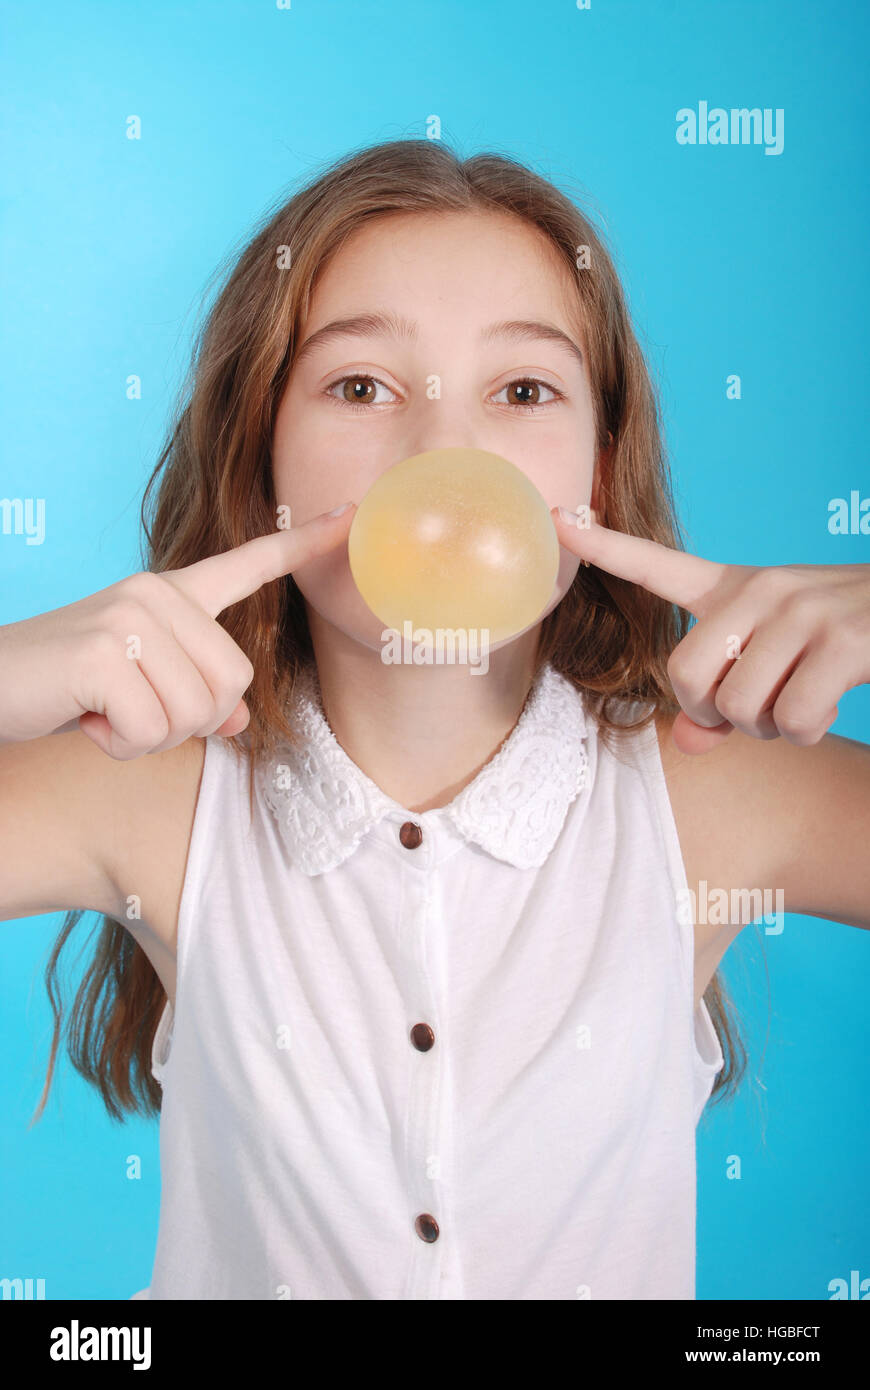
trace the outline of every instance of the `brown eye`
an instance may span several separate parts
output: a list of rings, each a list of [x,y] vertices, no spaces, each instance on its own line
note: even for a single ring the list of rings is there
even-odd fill
[[[544,408],[564,399],[564,394],[547,382],[536,378],[520,378],[513,381],[501,389],[495,399],[506,394],[508,398],[499,403],[531,411]],[[541,390],[550,394],[542,398]]]
[[[540,395],[539,386],[537,382],[529,380],[509,384],[507,388],[510,403],[517,404],[538,404]]]
[[[376,394],[376,385],[372,377],[347,377],[342,386],[342,394],[345,400],[351,403],[362,404],[368,404],[372,402]]]
[[[395,398],[395,393],[379,379],[367,374],[354,374],[334,379],[323,393],[340,406],[348,405],[353,409],[364,411],[369,407],[376,405],[380,406],[390,403],[389,397]],[[378,399],[378,392],[381,388],[386,394],[386,398]]]

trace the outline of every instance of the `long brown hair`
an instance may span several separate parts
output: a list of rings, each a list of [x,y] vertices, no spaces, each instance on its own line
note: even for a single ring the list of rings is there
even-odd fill
[[[318,275],[345,240],[367,220],[395,214],[494,211],[515,215],[543,233],[571,273],[578,295],[570,306],[586,348],[600,462],[599,515],[608,527],[682,548],[663,445],[656,391],[630,322],[621,286],[603,236],[574,199],[518,161],[503,154],[480,153],[464,159],[442,142],[409,138],[369,146],[327,166],[298,191],[269,208],[242,249],[218,267],[219,292],[196,337],[188,376],[141,506],[147,569],[179,568],[271,530],[277,522],[270,452],[273,426]],[[686,613],[647,591],[592,567],[580,567],[571,589],[539,628],[538,667],[547,659],[584,694],[604,739],[612,742],[620,723],[617,701],[644,701],[635,728],[646,726],[658,710],[678,710],[666,670],[669,654],[689,628]],[[151,1047],[167,995],[146,955],[121,924],[104,917],[94,956],[76,994],[67,1026],[67,1050],[76,1069],[101,1091],[108,1113],[120,1121],[125,1111],[158,1114],[161,1091],[151,1072]],[[220,622],[253,663],[255,675],[246,697],[251,719],[237,750],[249,749],[251,770],[283,738],[293,738],[285,717],[299,668],[313,658],[304,603],[291,575],[263,587],[222,614]],[[704,994],[726,1060],[712,1091],[717,1098],[735,1093],[747,1060],[718,971]],[[55,1028],[46,1082],[36,1115],[41,1115],[50,1087],[64,1017],[58,978],[59,954],[83,912],[68,912],[45,971]]]

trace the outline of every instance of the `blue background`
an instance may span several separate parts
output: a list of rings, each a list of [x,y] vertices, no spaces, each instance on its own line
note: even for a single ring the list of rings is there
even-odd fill
[[[866,149],[868,16],[851,2],[610,3],[435,3],[423,6],[318,0],[130,5],[90,2],[65,7],[5,3],[0,89],[3,153],[2,496],[46,498],[45,544],[0,535],[0,623],[69,603],[141,567],[137,508],[185,362],[201,297],[217,264],[242,245],[259,212],[321,162],[380,140],[425,135],[427,116],[440,115],[443,137],[466,155],[487,147],[513,154],[576,195],[601,219],[662,397],[667,437],[689,548],[712,558],[750,564],[868,562],[870,538],[828,534],[828,499],[870,489],[865,443],[868,315]],[[849,926],[789,915],[781,937],[744,930],[724,966],[748,1034],[752,1076],[735,1105],[708,1111],[699,1130],[698,1298],[827,1298],[831,1278],[869,1277],[866,1003],[870,937]],[[30,1131],[51,1037],[41,970],[62,918],[46,916],[2,924],[0,1276],[45,1277],[47,1297],[126,1298],[149,1282],[157,1226],[159,1182],[157,1123],[113,1124],[95,1093],[62,1061],[45,1118]],[[676,111],[708,104],[785,109],[785,152],[769,157],[761,146],[678,146]],[[844,697],[834,732],[870,742],[870,686]],[[740,373],[743,400],[726,400],[725,378]],[[126,1178],[127,1155],[142,1155],[143,1179]],[[128,374],[142,377],[142,400],[125,398]],[[727,1157],[741,1156],[742,1179],[725,1179]],[[142,118],[142,140],[126,139],[128,115]],[[78,927],[69,959],[97,918]]]

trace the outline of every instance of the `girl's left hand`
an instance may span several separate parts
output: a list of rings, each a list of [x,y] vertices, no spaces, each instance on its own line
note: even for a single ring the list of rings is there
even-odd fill
[[[551,512],[561,546],[606,572],[638,584],[691,613],[698,620],[670,654],[667,670],[681,709],[673,725],[674,742],[683,753],[706,753],[736,728],[760,740],[781,737],[800,746],[818,743],[837,716],[837,702],[847,690],[870,680],[870,564],[750,566],[716,563],[645,539],[614,531],[558,506]]]

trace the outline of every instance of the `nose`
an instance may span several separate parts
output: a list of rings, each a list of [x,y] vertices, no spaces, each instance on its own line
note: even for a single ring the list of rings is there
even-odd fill
[[[409,428],[404,441],[406,449],[405,458],[421,453],[446,448],[468,448],[491,449],[491,442],[487,443],[482,422],[474,419],[471,404],[461,399],[461,394],[454,385],[448,393],[440,376],[433,374],[427,378],[419,398],[419,410],[409,417]]]

